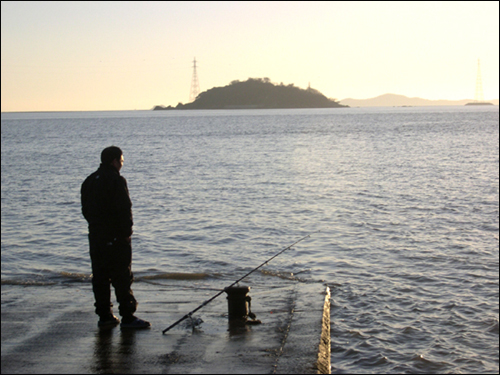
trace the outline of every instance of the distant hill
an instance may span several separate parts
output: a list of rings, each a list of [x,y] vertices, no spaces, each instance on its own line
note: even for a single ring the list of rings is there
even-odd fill
[[[403,95],[389,94],[385,94],[374,98],[366,99],[354,99],[350,98],[341,100],[340,103],[352,107],[361,107],[384,106],[451,106],[456,105],[460,106],[474,101],[470,99],[458,100],[454,101],[450,100],[429,100],[416,97],[410,98]],[[487,101],[496,105],[500,104],[497,98],[496,100]]]
[[[185,104],[180,103],[175,107],[154,106],[153,110],[176,109],[232,109],[253,108],[257,109],[284,108],[337,108],[346,107],[346,105],[341,105],[337,101],[328,98],[318,91],[312,88],[304,89],[300,89],[292,84],[286,85],[276,85],[270,82],[269,78],[257,79],[250,78],[245,82],[233,81],[228,85],[223,87],[215,87],[199,94],[194,102]]]

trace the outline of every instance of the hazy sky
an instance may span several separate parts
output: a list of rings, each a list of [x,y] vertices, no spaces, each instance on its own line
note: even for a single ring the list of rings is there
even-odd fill
[[[271,81],[305,88],[309,85],[331,98],[368,98],[388,93],[431,99],[461,99],[474,98],[478,57],[480,59],[485,99],[498,99],[499,92],[499,2],[271,2],[18,2],[1,1],[1,111],[110,110],[149,109],[156,105],[175,105],[188,102],[192,76],[192,59],[196,57],[201,91],[228,84],[233,80],[269,77]]]

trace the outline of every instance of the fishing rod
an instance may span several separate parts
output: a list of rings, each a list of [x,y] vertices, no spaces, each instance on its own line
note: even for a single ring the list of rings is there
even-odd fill
[[[188,313],[171,325],[161,332],[164,334],[171,329],[186,319],[191,318],[193,313],[194,313],[212,301],[225,292],[225,290],[232,287],[251,274],[278,256],[298,243],[304,240],[309,237],[313,234],[320,232],[319,230],[309,234],[303,237],[282,250],[261,264],[257,267],[253,269],[242,277],[234,282],[229,286],[225,288],[221,291],[209,299],[204,302],[199,306],[190,312]]]

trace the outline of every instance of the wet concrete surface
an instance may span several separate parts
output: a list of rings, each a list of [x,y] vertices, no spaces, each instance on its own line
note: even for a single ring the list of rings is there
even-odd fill
[[[320,283],[306,283],[259,276],[242,285],[250,286],[251,310],[263,324],[231,328],[228,323],[228,305],[225,293],[195,313],[193,317],[202,319],[203,323],[195,329],[187,326],[187,319],[164,334],[163,330],[217,293],[220,281],[167,280],[135,283],[133,287],[139,306],[136,316],[151,322],[152,328],[137,330],[126,330],[119,327],[100,329],[96,326],[98,318],[93,312],[93,297],[90,283],[78,285],[36,286],[2,285],[1,340],[1,373],[217,373],[313,373],[329,371],[329,340],[327,354],[319,348],[325,328],[323,318],[326,287]]]

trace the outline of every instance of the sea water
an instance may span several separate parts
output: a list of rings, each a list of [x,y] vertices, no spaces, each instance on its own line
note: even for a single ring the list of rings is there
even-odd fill
[[[2,309],[8,309],[8,288],[14,285],[43,288],[62,283],[68,286],[91,282],[86,223],[81,214],[80,187],[83,180],[99,166],[101,149],[113,144],[123,148],[125,162],[121,174],[127,179],[133,206],[134,221],[133,248],[133,271],[138,283],[148,278],[160,279],[166,274],[206,275],[232,282],[288,245],[310,233],[317,232],[265,266],[264,273],[306,282],[323,282],[331,287],[332,372],[364,373],[407,372],[438,373],[499,373],[499,324],[499,107],[417,107],[413,108],[369,108],[273,110],[56,112],[50,113],[1,113],[1,251]]]

